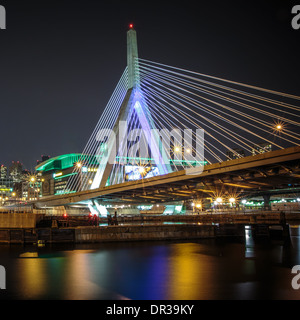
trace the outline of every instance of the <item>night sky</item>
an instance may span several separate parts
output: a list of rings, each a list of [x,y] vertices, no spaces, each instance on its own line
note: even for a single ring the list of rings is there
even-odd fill
[[[50,0],[0,0],[0,5],[5,6],[7,13],[7,30],[0,30],[0,71],[1,143],[0,164],[9,165],[11,161],[22,161],[27,169],[33,169],[41,154],[53,156],[82,151],[126,66],[126,34],[129,23],[134,23],[138,35],[139,55],[142,58],[211,75],[283,92],[300,95],[299,77],[300,71],[300,30],[293,30],[291,25],[293,5],[300,4],[300,1],[235,1],[150,1]]]

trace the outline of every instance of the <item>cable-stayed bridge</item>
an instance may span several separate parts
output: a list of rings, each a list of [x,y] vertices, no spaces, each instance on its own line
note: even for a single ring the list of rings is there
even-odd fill
[[[299,124],[300,110],[299,101],[300,97],[228,80],[162,64],[139,58],[138,53],[136,31],[131,27],[127,34],[128,61],[127,66],[77,163],[63,192],[59,195],[39,199],[38,205],[64,205],[86,201],[99,207],[106,203],[113,202],[137,204],[144,203],[168,203],[174,201],[208,197],[215,198],[223,194],[236,198],[241,196],[255,194],[266,197],[278,192],[298,194],[300,186],[300,135]]]

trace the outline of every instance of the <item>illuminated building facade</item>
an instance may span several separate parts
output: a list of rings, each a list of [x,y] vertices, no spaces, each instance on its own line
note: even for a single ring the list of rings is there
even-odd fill
[[[12,161],[12,163],[10,167],[9,168],[9,177],[15,182],[21,182],[23,177],[23,166],[21,162],[19,161]]]
[[[0,179],[0,201],[2,202],[11,198],[14,188],[14,181],[11,179],[8,178],[4,179]]]
[[[85,166],[85,164],[82,160],[82,154],[67,154],[48,159],[41,163],[35,168],[38,176],[41,182],[41,196],[57,195],[69,192],[79,191],[75,187],[67,189],[67,185],[68,181],[71,176],[76,176],[76,181],[84,183],[87,180],[91,184],[95,174],[97,170],[96,166]]]
[[[252,147],[252,155],[260,154],[272,151],[272,145],[269,143],[259,143],[261,144],[257,144]]]
[[[245,157],[245,153],[244,150],[240,149],[231,149],[233,150],[228,150],[227,152],[227,156],[228,160],[238,159],[244,157]]]
[[[6,179],[7,177],[7,175],[8,171],[6,166],[2,165],[1,164],[0,171],[0,179],[3,180],[1,179]]]

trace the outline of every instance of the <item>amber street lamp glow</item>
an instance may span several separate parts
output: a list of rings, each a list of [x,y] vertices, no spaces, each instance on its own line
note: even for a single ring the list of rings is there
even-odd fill
[[[216,200],[217,203],[222,203],[223,201],[224,200],[220,197],[219,196]]]
[[[81,168],[82,166],[83,165],[79,162],[77,163],[76,164],[77,168]]]
[[[284,130],[285,126],[285,124],[281,121],[277,121],[279,122],[276,122],[273,128],[273,132],[278,134],[279,133],[280,133]]]
[[[144,174],[146,172],[145,168],[141,167],[139,169],[139,173],[142,174]]]
[[[236,199],[234,198],[230,198],[229,201],[231,203],[235,203],[236,201]]]

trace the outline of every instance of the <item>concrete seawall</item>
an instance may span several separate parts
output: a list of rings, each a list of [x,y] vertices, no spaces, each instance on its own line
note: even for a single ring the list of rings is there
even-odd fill
[[[136,241],[170,240],[202,239],[215,237],[215,230],[214,226],[183,225],[161,226],[156,225],[154,226],[149,225],[147,226],[121,226],[105,227],[100,229],[91,227],[87,228],[75,228],[75,242],[78,243],[91,242]]]
[[[137,225],[115,226],[100,227],[52,228],[38,228],[28,229],[24,228],[12,229],[0,229],[0,244],[39,244],[41,241],[43,244],[68,243],[76,244],[85,243],[125,242],[134,241],[160,241],[183,240],[191,240],[217,238],[232,238],[241,240],[245,240],[245,232],[251,232],[253,239],[270,239],[289,240],[290,236],[290,231],[297,231],[298,229],[291,229],[288,224],[252,224],[248,225],[238,224],[222,224],[214,225],[183,224],[179,225]]]
[[[35,228],[36,224],[42,217],[42,215],[29,213],[0,213],[0,227],[3,228]]]
[[[285,218],[283,222],[280,212],[268,214],[264,213],[247,215],[241,214],[231,215],[225,214],[162,216],[146,216],[118,217],[119,225],[107,226],[107,219],[101,218],[95,223],[86,217],[48,217],[36,214],[24,214],[4,213],[0,214],[0,243],[13,244],[11,243],[31,244],[40,242],[47,243],[89,243],[138,241],[181,240],[213,238],[224,237],[245,237],[245,226],[250,225],[253,234],[268,236],[275,233],[269,227],[273,225],[282,226],[286,225]],[[299,220],[299,212],[286,214],[286,220],[295,219]],[[278,233],[287,234],[290,232],[282,231]]]
[[[152,223],[162,224],[163,223],[180,223],[195,224],[199,223],[204,224],[214,224],[218,223],[223,224],[229,223],[240,224],[260,223],[267,224],[281,223],[281,212],[260,212],[258,213],[245,214],[237,213],[224,213],[212,214],[202,213],[198,215],[144,215],[118,216],[119,225],[126,224],[140,224],[140,225]],[[43,228],[53,226],[53,220],[57,220],[57,227],[80,227],[95,225],[95,223],[91,223],[89,216],[50,216],[40,213],[27,213],[0,213],[0,228],[14,228]],[[300,212],[285,212],[285,217],[286,221],[300,221]],[[107,219],[102,217],[98,219],[97,223],[101,225],[109,223]]]
[[[216,234],[214,226],[204,225],[162,225],[132,226],[128,225],[126,226],[90,227],[64,228],[47,228],[25,229],[0,229],[0,243],[13,243],[32,244],[41,241],[45,243],[96,243],[108,242],[143,241],[168,240],[177,240],[198,239],[213,238]]]

